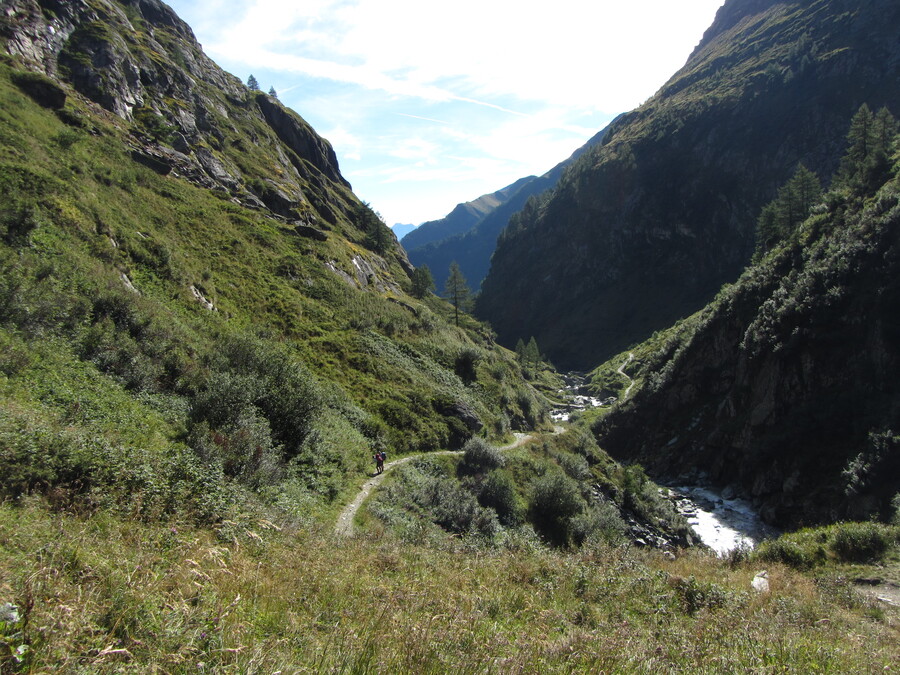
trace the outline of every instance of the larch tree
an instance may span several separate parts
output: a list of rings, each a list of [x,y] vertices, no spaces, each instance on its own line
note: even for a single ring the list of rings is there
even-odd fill
[[[435,285],[433,277],[429,267],[424,264],[414,270],[411,277],[412,285],[411,291],[413,296],[420,299],[424,298],[427,294],[435,289]]]
[[[450,301],[454,308],[456,326],[459,327],[459,314],[461,310],[465,311],[470,297],[471,292],[463,275],[457,263],[455,261],[450,264],[448,277],[445,286],[444,297]]]

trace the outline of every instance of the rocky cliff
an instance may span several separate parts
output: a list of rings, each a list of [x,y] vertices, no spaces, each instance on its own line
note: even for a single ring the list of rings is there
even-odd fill
[[[246,207],[267,209],[285,218],[325,228],[336,225],[339,213],[350,220],[358,202],[340,173],[334,150],[297,114],[261,92],[252,92],[233,76],[223,71],[204,54],[190,29],[168,6],[157,0],[131,0],[121,3],[43,0],[14,0],[5,4],[0,20],[0,33],[9,52],[31,68],[63,82],[121,120],[132,129],[135,158],[160,172],[174,171],[200,185],[219,190]]]
[[[476,311],[491,322],[505,344],[533,335],[556,366],[586,369],[704,305],[724,282],[735,280],[750,258],[756,214],[801,162],[824,179],[835,170],[848,120],[862,102],[896,108],[900,100],[900,48],[896,36],[900,6],[887,0],[791,2],[728,0],[686,64],[649,102],[613,123],[602,144],[590,150],[569,168],[554,190],[516,215],[499,241]]]
[[[847,198],[845,193],[831,192],[790,241],[744,273],[734,285],[723,289],[712,304],[683,324],[646,363],[640,378],[643,383],[629,401],[595,426],[604,448],[620,459],[642,462],[656,477],[708,480],[756,502],[766,520],[785,527],[842,520],[891,516],[891,500],[900,490],[900,438],[900,387],[900,184],[895,173],[879,191]]]

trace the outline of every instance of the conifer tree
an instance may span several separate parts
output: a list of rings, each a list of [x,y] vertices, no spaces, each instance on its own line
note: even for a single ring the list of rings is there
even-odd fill
[[[465,310],[469,301],[470,293],[467,283],[457,263],[455,261],[451,263],[449,270],[449,275],[446,282],[444,296],[450,301],[454,308],[455,321],[457,328],[459,325],[459,316],[460,310]]]
[[[883,107],[875,114],[874,123],[874,139],[876,152],[883,153],[886,157],[890,157],[894,149],[898,132],[900,132],[900,126],[887,107]]]
[[[247,81],[247,86],[252,90],[259,90],[259,84],[257,80],[253,74],[250,74]]]
[[[384,254],[390,249],[392,242],[392,238],[390,232],[378,213],[374,211],[368,203],[362,202],[357,209],[357,227],[363,231],[366,235],[365,243],[367,247],[380,254]]]
[[[779,242],[788,238],[809,215],[811,209],[821,196],[822,191],[818,177],[801,163],[791,179],[779,189],[776,198],[763,208],[757,223],[756,257],[762,255]]]
[[[874,115],[867,104],[863,104],[853,118],[847,136],[847,150],[842,160],[838,174],[835,180],[835,188],[846,190],[854,194],[864,194],[884,182],[890,169],[890,158],[896,145],[897,121],[887,108],[882,108]]]
[[[278,95],[273,85],[268,92],[269,96],[274,97],[272,98],[278,99]]]
[[[427,294],[435,289],[435,285],[433,277],[428,266],[424,264],[414,269],[411,277],[412,287],[411,291],[413,296],[420,299],[424,298]]]
[[[532,336],[525,348],[525,361],[530,367],[536,370],[538,367],[541,360],[541,356],[539,348],[535,338]]]
[[[519,338],[516,344],[515,348],[515,352],[517,356],[519,363],[524,366],[525,362],[525,357],[526,349],[525,344],[522,338]]]

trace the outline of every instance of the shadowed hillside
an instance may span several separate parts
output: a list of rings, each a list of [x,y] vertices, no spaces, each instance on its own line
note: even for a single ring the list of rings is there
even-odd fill
[[[846,154],[830,191],[813,202],[812,214],[781,230],[775,243],[760,239],[759,260],[732,285],[724,287],[709,306],[654,341],[656,346],[635,348],[643,356],[635,367],[642,384],[627,402],[595,426],[604,447],[619,459],[640,462],[658,476],[695,480],[701,471],[708,479],[754,501],[768,520],[783,526],[830,522],[837,519],[891,518],[900,492],[897,430],[900,426],[897,383],[900,372],[900,216],[896,122],[885,108],[874,115],[866,106],[854,117]],[[789,205],[788,192],[783,188],[774,204],[777,211]]]
[[[704,306],[724,282],[735,280],[752,255],[754,217],[801,162],[823,180],[836,170],[847,122],[861,104],[899,108],[900,51],[896,39],[900,7],[888,0],[792,2],[728,0],[686,64],[649,102],[613,123],[602,144],[591,149],[569,168],[554,190],[530,202],[512,221],[501,237],[476,311],[491,322],[505,345],[532,335],[558,367],[591,367]]]

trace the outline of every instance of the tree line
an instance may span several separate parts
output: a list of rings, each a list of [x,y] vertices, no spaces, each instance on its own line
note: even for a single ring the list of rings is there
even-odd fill
[[[890,170],[891,158],[895,150],[899,123],[885,106],[874,114],[867,104],[863,104],[852,119],[847,136],[847,149],[831,185],[832,191],[839,191],[851,195],[867,194],[884,182]],[[757,220],[754,260],[758,260],[780,243],[787,240],[809,216],[813,209],[823,199],[823,190],[817,175],[800,163],[792,178],[777,191],[775,199],[763,208]]]

